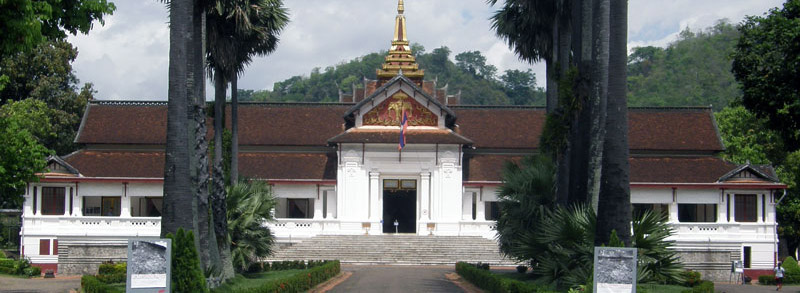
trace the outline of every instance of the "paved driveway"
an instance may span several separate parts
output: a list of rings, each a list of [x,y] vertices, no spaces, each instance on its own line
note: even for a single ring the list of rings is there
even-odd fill
[[[71,290],[80,288],[80,276],[60,277],[51,279],[37,278],[29,279],[12,277],[3,275],[0,275],[0,292],[7,293],[15,292],[16,293],[28,292],[59,293],[65,293]]]
[[[715,292],[729,293],[762,292],[776,292],[777,287],[773,285],[768,286],[756,285],[738,285],[719,283],[715,283]],[[796,293],[800,293],[800,286],[795,285],[793,286],[788,286],[784,285],[782,290],[777,292]]]
[[[446,278],[444,274],[454,272],[454,267],[450,266],[355,266],[345,265],[341,267],[343,271],[349,271],[353,273],[349,278],[329,291],[334,293],[343,292],[376,292],[385,293],[418,292],[465,292]]]

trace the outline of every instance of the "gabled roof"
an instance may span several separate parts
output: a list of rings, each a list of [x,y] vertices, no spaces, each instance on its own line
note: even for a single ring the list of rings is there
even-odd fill
[[[737,179],[742,180],[742,179],[747,180],[746,178],[754,176],[762,180],[773,182],[780,182],[771,166],[767,165],[753,165],[748,162],[745,164],[739,165],[734,169],[721,176],[718,180],[719,182],[734,181]]]
[[[365,105],[384,93],[391,86],[398,83],[403,83],[413,88],[413,90],[422,95],[426,99],[438,107],[442,109],[450,116],[447,120],[450,121],[456,117],[456,113],[426,93],[423,89],[419,87],[411,80],[401,74],[393,78],[374,91],[367,97],[346,111],[343,116],[346,118],[351,116],[355,112],[360,109]]]
[[[79,171],[71,165],[58,156],[51,155],[46,159],[48,167],[49,166],[57,165],[64,172],[57,172],[61,170],[54,170],[52,169],[48,171],[46,175],[54,175],[59,174],[66,175],[79,176],[81,175]]]

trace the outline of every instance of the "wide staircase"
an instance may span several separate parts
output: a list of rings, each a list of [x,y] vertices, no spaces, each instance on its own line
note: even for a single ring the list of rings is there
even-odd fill
[[[448,236],[429,236],[401,235],[323,235],[314,237],[293,245],[278,250],[267,261],[296,260],[339,260],[343,263],[360,264],[409,265],[452,265],[458,261],[481,262],[496,266],[516,266],[515,261],[506,258],[500,253],[496,242],[482,237]]]

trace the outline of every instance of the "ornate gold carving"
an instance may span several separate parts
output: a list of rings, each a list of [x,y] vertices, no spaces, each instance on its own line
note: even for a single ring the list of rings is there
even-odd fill
[[[375,107],[363,116],[363,125],[392,126],[400,126],[403,111],[407,112],[408,118],[409,126],[438,126],[438,117],[426,108],[404,93],[399,92]]]

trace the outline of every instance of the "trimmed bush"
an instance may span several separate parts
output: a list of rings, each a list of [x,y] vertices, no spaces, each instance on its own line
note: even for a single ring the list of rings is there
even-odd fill
[[[456,265],[456,272],[465,279],[480,288],[492,293],[511,292],[550,292],[549,290],[540,286],[533,284],[511,279],[503,278],[492,273],[486,269],[478,268],[478,266],[482,266],[482,264],[474,265],[463,262],[458,262]]]
[[[4,258],[2,259],[0,259],[0,267],[13,268],[16,261],[12,259],[8,259]]]
[[[328,261],[321,265],[297,273],[286,278],[268,281],[258,287],[238,290],[237,292],[247,293],[297,292],[304,292],[329,279],[339,274],[341,270],[339,260],[334,261]],[[283,264],[298,265],[293,260],[289,262],[279,262]]]
[[[682,285],[689,287],[693,287],[701,283],[702,282],[701,273],[696,271],[686,270],[687,271],[683,271],[680,275],[683,280],[683,284]]]
[[[171,292],[207,292],[206,281],[199,263],[199,257],[197,253],[194,241],[194,236],[192,231],[185,232],[180,227],[175,235],[167,234],[167,238],[172,239],[171,287]]]
[[[521,265],[519,266],[517,266],[516,269],[518,273],[523,273],[527,272],[528,269],[527,266]]]
[[[98,270],[98,274],[101,275],[106,275],[122,273],[126,273],[127,271],[127,267],[125,262],[117,263],[109,262],[111,263],[105,263],[101,264]]]
[[[784,282],[786,284],[796,284],[800,283],[800,267],[797,262],[793,257],[786,257],[783,261],[781,266],[785,269],[785,273]]]
[[[95,276],[89,275],[84,275],[81,279],[81,287],[83,292],[88,293],[120,293],[124,291],[122,291],[112,287],[98,280]]]
[[[23,275],[30,277],[36,277],[41,276],[41,268],[32,266],[23,269]]]
[[[762,285],[772,285],[776,284],[775,276],[773,275],[760,275],[758,278],[758,283]]]

